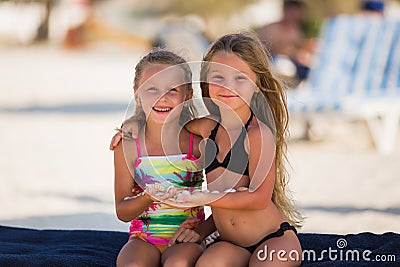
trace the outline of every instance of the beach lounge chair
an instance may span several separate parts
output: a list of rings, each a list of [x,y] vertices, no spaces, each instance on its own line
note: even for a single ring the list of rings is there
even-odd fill
[[[312,122],[313,115],[331,113],[346,118],[363,120],[367,122],[377,150],[382,153],[387,153],[393,150],[399,125],[400,115],[400,21],[376,16],[352,15],[340,15],[328,19],[323,26],[314,63],[307,80],[302,87],[291,90],[287,93],[290,115],[300,115]]]

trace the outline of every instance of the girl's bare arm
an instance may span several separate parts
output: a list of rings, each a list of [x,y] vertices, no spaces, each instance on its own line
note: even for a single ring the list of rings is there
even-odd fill
[[[188,131],[204,138],[208,137],[211,131],[215,126],[216,123],[215,120],[208,118],[202,118],[198,119],[195,119],[185,124],[184,128]]]
[[[249,190],[245,191],[229,193],[212,194],[206,193],[196,193],[186,198],[186,200],[190,202],[194,201],[194,204],[207,203],[211,206],[215,207],[231,209],[265,209],[271,202],[275,179],[275,165],[274,161],[275,153],[275,148],[274,139],[270,130],[265,125],[254,129],[249,130],[248,137],[250,149],[249,150],[249,171],[250,183]]]
[[[215,125],[215,121],[207,118],[202,118],[200,119],[196,119],[189,122],[183,127],[190,132],[200,136],[204,138],[208,137],[211,130]],[[138,134],[139,128],[138,122],[133,120],[126,120],[123,125],[122,130],[119,131],[112,137],[109,148],[110,150],[114,150],[119,144],[123,137],[123,133],[129,135],[128,138],[137,138]]]
[[[124,149],[121,142],[117,145],[114,151],[114,159],[115,179],[114,183],[115,205],[117,217],[122,221],[127,222],[135,218],[148,208],[153,201],[147,194],[142,195],[135,198],[130,198],[132,195],[132,189],[134,185],[134,180],[126,163],[133,165],[137,157],[136,152],[136,147],[133,141],[124,142],[124,146],[126,150],[126,153],[130,152],[131,154],[124,154]]]

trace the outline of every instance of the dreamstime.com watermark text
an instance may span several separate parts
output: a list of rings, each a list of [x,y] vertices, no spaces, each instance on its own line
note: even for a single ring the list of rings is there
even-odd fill
[[[392,254],[382,254],[372,255],[372,251],[368,250],[359,251],[355,249],[351,250],[349,249],[345,249],[347,246],[347,241],[343,238],[339,238],[336,243],[336,248],[329,247],[317,253],[315,250],[302,250],[301,256],[297,250],[292,250],[288,252],[284,250],[269,250],[266,244],[263,249],[258,250],[257,255],[258,260],[263,261],[272,261],[276,260],[281,261],[299,261],[299,260],[312,262],[329,260],[330,261],[352,261],[359,262],[357,261],[374,262],[396,262],[396,255]]]

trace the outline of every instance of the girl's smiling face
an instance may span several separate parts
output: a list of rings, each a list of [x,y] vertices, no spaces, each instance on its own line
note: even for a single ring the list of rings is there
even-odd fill
[[[249,108],[251,99],[254,93],[257,89],[256,82],[257,76],[250,68],[246,62],[233,53],[229,53],[221,51],[216,53],[212,60],[207,77],[210,98],[218,101],[213,101],[221,108],[229,108],[237,111],[245,106]]]
[[[150,119],[155,122],[160,123],[164,123],[169,115],[171,115],[168,120],[179,118],[181,110],[182,103],[186,100],[190,99],[192,91],[187,89],[187,82],[185,82],[184,71],[178,66],[173,66],[165,64],[148,64],[143,70],[139,85],[139,89],[135,92],[140,100],[144,112],[148,121]]]

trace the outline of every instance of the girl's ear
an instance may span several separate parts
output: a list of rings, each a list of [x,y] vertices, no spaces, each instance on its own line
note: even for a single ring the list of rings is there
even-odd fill
[[[184,100],[187,100],[192,99],[193,95],[193,90],[191,87],[190,91],[189,89],[186,95],[186,99]]]
[[[261,91],[261,90],[258,86],[257,84],[260,84],[257,82],[253,82],[254,90],[255,93],[257,93]],[[258,77],[257,80],[259,80]]]
[[[137,88],[138,87],[134,88],[134,95],[135,99],[139,99],[139,98],[142,94],[142,89],[141,87]]]
[[[140,102],[139,95],[137,88],[134,88],[134,98],[136,102]]]

